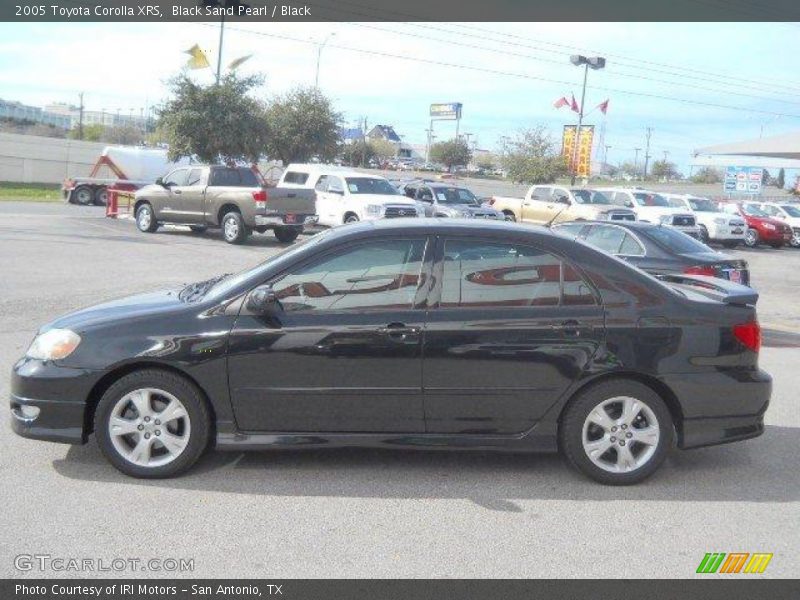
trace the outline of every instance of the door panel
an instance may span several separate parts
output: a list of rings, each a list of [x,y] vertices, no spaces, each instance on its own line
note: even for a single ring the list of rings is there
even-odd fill
[[[532,198],[523,200],[522,213],[522,220],[527,222],[538,223],[545,221],[545,216],[547,212],[547,205],[549,202],[550,188],[546,187],[538,187],[533,190]]]
[[[437,263],[439,303],[429,313],[425,331],[423,378],[427,431],[437,433],[509,434],[523,432],[531,428],[579,376],[598,349],[604,334],[603,311],[590,287],[573,268],[551,255],[532,248],[471,240],[449,240],[446,246],[439,244],[436,254],[444,259]]]
[[[229,384],[238,427],[246,431],[299,432],[424,432],[421,371],[422,351],[421,342],[425,313],[424,306],[420,306],[421,290],[429,279],[430,268],[424,261],[426,238],[365,242],[295,269],[275,282],[273,286],[282,308],[267,316],[250,314],[244,308],[231,334],[229,357]]]

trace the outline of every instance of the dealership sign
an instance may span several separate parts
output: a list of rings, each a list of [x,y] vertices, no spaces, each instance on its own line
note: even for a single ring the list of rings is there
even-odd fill
[[[762,191],[763,168],[755,167],[740,167],[730,166],[726,168],[724,182],[724,191],[727,193],[733,193],[757,195]]]
[[[448,120],[456,120],[461,118],[462,103],[439,103],[439,104],[430,104],[430,116],[433,119]]]
[[[562,154],[569,166],[570,173],[574,173],[577,177],[589,177],[591,173],[591,158],[594,130],[594,125],[582,125],[580,135],[580,139],[576,140],[577,125],[566,125],[563,130],[562,143]],[[578,147],[576,154],[575,147],[577,141]]]

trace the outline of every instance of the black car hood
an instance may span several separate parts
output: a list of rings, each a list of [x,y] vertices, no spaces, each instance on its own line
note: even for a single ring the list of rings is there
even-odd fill
[[[179,289],[174,289],[129,296],[113,300],[63,315],[41,328],[42,331],[53,328],[66,328],[76,332],[108,323],[134,319],[185,308],[187,305],[178,298]]]

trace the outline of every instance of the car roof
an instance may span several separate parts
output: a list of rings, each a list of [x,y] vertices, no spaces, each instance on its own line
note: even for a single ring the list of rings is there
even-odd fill
[[[586,220],[580,221],[570,221],[556,224],[554,227],[558,227],[562,225],[570,224],[591,225],[615,225],[634,230],[645,230],[663,227],[661,224],[652,223],[644,221],[630,221]]]
[[[535,234],[555,239],[563,238],[544,226],[480,219],[473,220],[465,219],[433,218],[420,219],[416,218],[398,218],[362,221],[334,228],[331,233],[330,239],[337,239],[363,233],[379,231],[383,233],[390,234],[394,232],[406,234],[434,234],[438,233],[457,234],[462,232],[471,235],[483,233],[490,234],[517,234],[526,235]]]

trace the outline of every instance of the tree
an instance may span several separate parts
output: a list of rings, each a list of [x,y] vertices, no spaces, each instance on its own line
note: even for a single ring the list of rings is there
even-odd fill
[[[342,116],[333,109],[331,101],[315,88],[297,88],[273,100],[266,110],[265,121],[269,134],[266,145],[267,153],[271,158],[280,159],[285,165],[291,162],[307,162],[314,157],[324,162],[334,160],[339,150],[339,126]]]
[[[440,142],[432,145],[429,152],[431,160],[442,164],[446,166],[450,171],[454,166],[466,166],[471,159],[472,153],[465,141],[452,139],[452,140]]]
[[[784,168],[780,168],[778,175],[775,182],[776,187],[783,189],[785,186],[785,170]]]
[[[566,160],[560,153],[555,143],[542,125],[535,128],[521,130],[506,144],[506,150],[502,158],[503,166],[512,180],[530,184],[541,183],[552,183],[559,177],[567,174],[568,168]]]
[[[717,183],[721,183],[723,179],[722,173],[717,169],[710,167],[703,167],[694,174],[690,178],[693,183],[706,183],[710,184]]]
[[[676,164],[665,160],[657,160],[653,163],[651,175],[654,179],[661,180],[668,180],[675,179],[680,177],[680,173],[678,172]]]
[[[373,157],[377,159],[380,163],[384,163],[389,160],[395,158],[397,155],[397,146],[396,146],[387,140],[380,138],[374,139],[367,142],[371,148]]]
[[[169,146],[169,159],[174,161],[182,157],[196,155],[201,161],[211,163],[245,160],[256,162],[264,152],[267,138],[267,128],[263,104],[248,94],[263,82],[263,76],[255,75],[241,78],[233,71],[224,75],[218,84],[203,85],[195,83],[184,72],[170,81],[171,97],[160,112],[160,127]]]
[[[84,125],[83,130],[83,140],[85,141],[98,142],[103,141],[103,135],[105,131],[105,127],[102,124],[96,123],[94,124]],[[75,127],[66,134],[69,139],[80,139],[80,128]]]
[[[493,171],[496,167],[497,161],[495,155],[484,153],[474,159],[475,165],[480,169],[484,171]]]
[[[344,161],[351,166],[358,167],[366,167],[374,156],[374,151],[373,147],[368,141],[362,140],[356,140],[347,144],[343,144],[341,153]]]
[[[618,171],[624,175],[629,177],[636,178],[640,177],[642,173],[641,167],[632,161],[625,161],[619,165]]]

